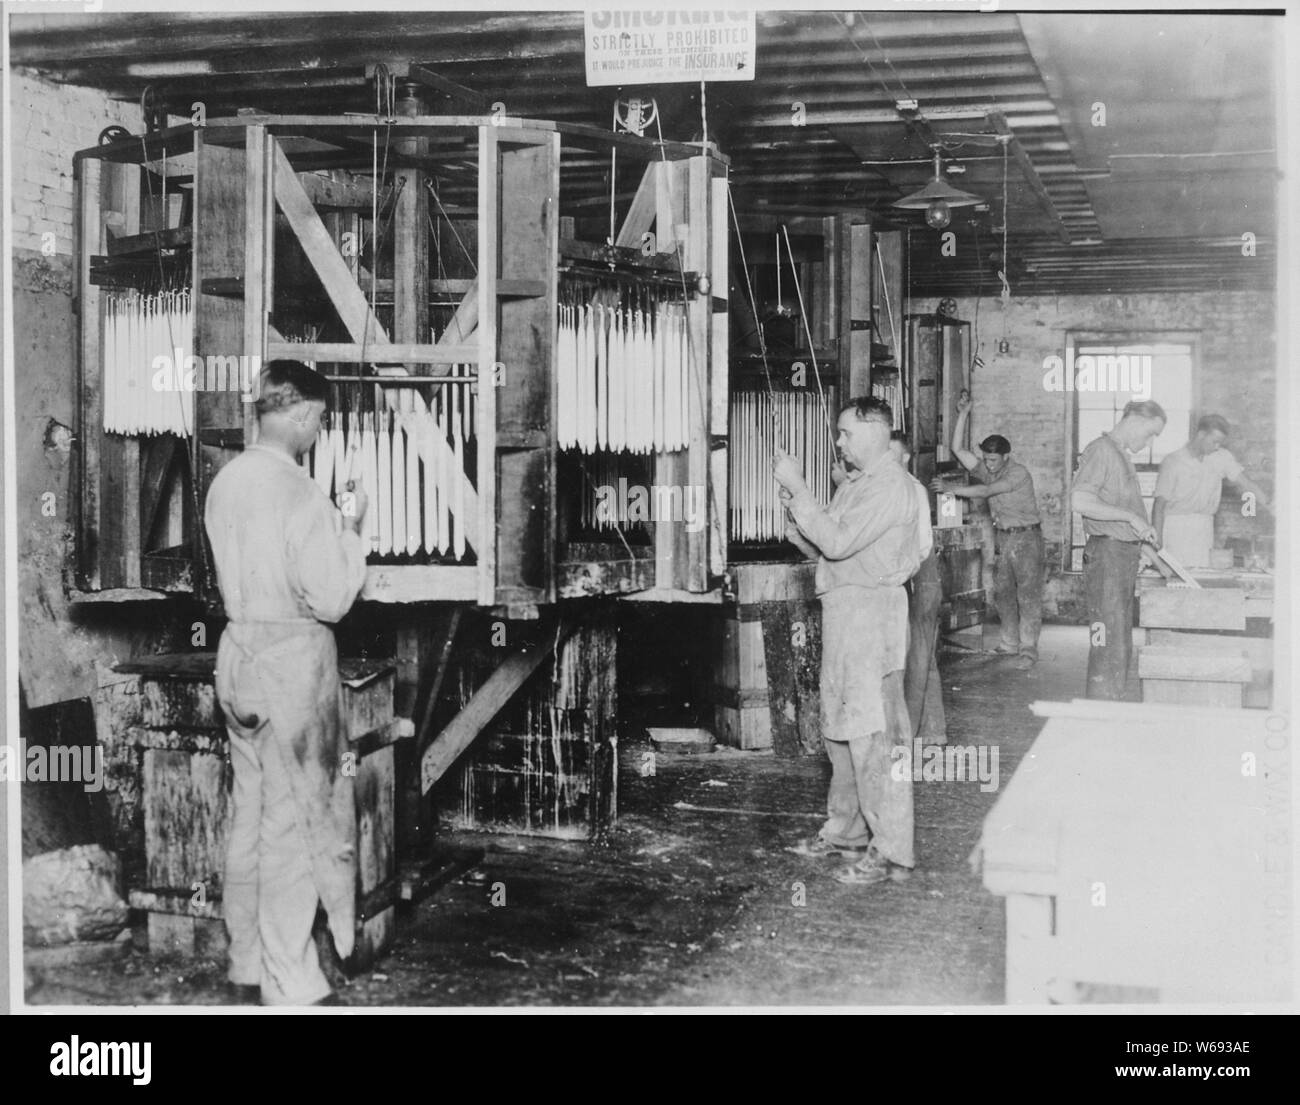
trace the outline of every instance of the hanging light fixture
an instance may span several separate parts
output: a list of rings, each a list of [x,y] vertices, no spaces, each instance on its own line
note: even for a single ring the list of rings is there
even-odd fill
[[[909,210],[923,210],[928,225],[937,230],[945,228],[951,221],[951,208],[979,205],[984,201],[979,197],[956,188],[947,181],[943,174],[940,148],[937,144],[933,147],[934,169],[934,178],[921,189],[894,202],[893,207]]]

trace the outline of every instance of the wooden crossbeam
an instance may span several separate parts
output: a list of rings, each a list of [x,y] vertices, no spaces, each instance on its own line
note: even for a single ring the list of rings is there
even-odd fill
[[[271,137],[274,160],[274,188],[275,198],[344,325],[355,342],[377,347],[389,343],[389,336],[376,317],[302,185],[278,141]]]
[[[504,707],[529,677],[554,650],[572,633],[575,625],[570,623],[546,643],[507,657],[452,721],[426,749],[421,759],[422,792],[427,793],[438,780]]]
[[[657,181],[661,163],[651,162],[646,168],[614,244],[621,247],[640,247],[642,234],[649,231],[654,223],[657,211]]]

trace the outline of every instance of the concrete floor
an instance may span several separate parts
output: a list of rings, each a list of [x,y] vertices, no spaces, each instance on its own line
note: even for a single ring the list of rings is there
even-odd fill
[[[353,1006],[554,1005],[558,1006],[985,1005],[1003,1002],[1003,902],[986,891],[968,863],[983,819],[997,797],[973,782],[915,783],[918,870],[910,882],[846,888],[828,876],[840,860],[805,860],[782,850],[819,826],[830,768],[821,756],[796,761],[726,750],[703,756],[658,756],[653,777],[641,776],[643,743],[625,739],[621,749],[619,820],[607,840],[593,845],[481,834],[454,834],[453,842],[477,844],[487,852],[480,866],[426,899],[402,925],[396,945],[374,970],[347,983],[341,997]],[[981,652],[946,652],[941,663],[950,743],[997,746],[1002,788],[1043,724],[1027,708],[1031,701],[1082,697],[1087,648],[1085,628],[1053,626],[1044,628],[1041,663],[1026,673]],[[215,960],[165,961],[130,951],[105,964],[41,968],[27,997],[32,1004],[214,1004],[221,1001],[223,964]]]

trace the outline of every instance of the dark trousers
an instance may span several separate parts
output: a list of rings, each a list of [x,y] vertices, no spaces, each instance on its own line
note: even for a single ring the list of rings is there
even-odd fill
[[[909,584],[909,633],[904,683],[905,697],[914,737],[920,737],[924,744],[946,744],[946,721],[937,661],[937,628],[942,597],[942,584],[938,564],[937,550],[933,550],[923,562]]]
[[[1042,600],[1044,569],[1044,548],[1041,528],[1021,531],[996,533],[995,602],[1001,625],[1001,649],[1037,659],[1037,650],[1042,622]]]
[[[1088,663],[1086,697],[1119,701],[1124,699],[1132,648],[1132,628],[1135,589],[1140,557],[1140,545],[1099,536],[1089,536],[1083,555],[1083,570],[1091,646]]]

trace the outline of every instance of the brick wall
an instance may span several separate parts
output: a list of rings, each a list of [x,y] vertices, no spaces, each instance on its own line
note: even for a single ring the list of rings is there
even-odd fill
[[[1199,335],[1194,393],[1199,396],[1197,414],[1218,412],[1234,426],[1228,447],[1267,491],[1274,489],[1277,433],[1276,318],[1274,297],[1251,292],[1194,293],[1013,298],[1005,313],[997,297],[979,300],[977,352],[985,364],[973,376],[972,441],[997,431],[1012,440],[1014,453],[1033,473],[1051,564],[1047,597],[1050,612],[1064,617],[1076,613],[1078,576],[1062,575],[1060,550],[1068,528],[1068,487],[1072,458],[1067,457],[1072,412],[1067,395],[1043,388],[1044,358],[1064,355],[1068,331],[1187,331]],[[1239,503],[1226,494],[1217,524],[1221,537],[1272,535],[1274,519],[1264,514],[1255,519],[1242,519]],[[976,322],[976,299],[958,299],[957,318]],[[910,311],[932,312],[934,301],[920,300],[909,303]],[[1011,354],[996,352],[1005,327]]]
[[[11,74],[11,129],[13,188],[11,209],[14,251],[42,251],[44,233],[53,232],[56,254],[70,256],[73,251],[73,176],[72,155],[78,150],[96,145],[101,130],[114,123],[138,133],[142,128],[138,106],[110,101],[98,90],[56,84],[18,70]]]
[[[100,131],[114,122],[141,131],[138,108],[109,101],[101,92],[54,84],[24,72],[11,73],[11,102],[13,193],[9,215],[13,221],[13,304],[15,359],[14,378],[17,536],[20,577],[20,668],[26,704],[34,708],[95,693],[99,683],[98,667],[156,647],[175,628],[153,603],[147,616],[139,608],[116,606],[105,612],[68,606],[64,592],[72,547],[71,452],[51,445],[51,424],[75,425],[77,323],[73,300],[75,273],[73,256],[74,204],[72,159],[75,151],[96,145]],[[53,253],[43,248],[46,233],[53,234]]]

